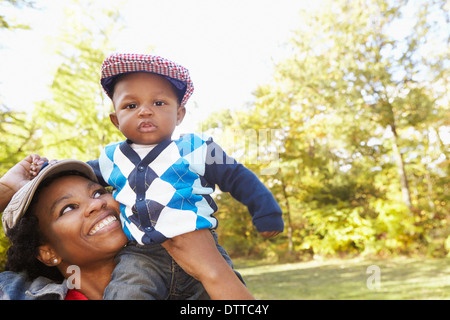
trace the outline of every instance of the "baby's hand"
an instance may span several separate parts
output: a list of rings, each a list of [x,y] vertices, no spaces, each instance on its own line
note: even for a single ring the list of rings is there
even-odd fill
[[[46,157],[41,157],[36,154],[31,154],[25,158],[5,173],[5,174],[0,180],[1,183],[10,189],[15,192],[19,190],[24,185],[35,177],[45,162],[48,161]]]
[[[38,174],[44,163],[48,161],[48,159],[44,157],[40,157],[39,155],[35,154],[31,154],[30,156],[25,159],[25,161],[29,163],[29,168],[30,180],[32,179]]]
[[[274,237],[280,233],[280,231],[263,231],[265,232],[260,232],[261,235],[265,238],[270,238]]]

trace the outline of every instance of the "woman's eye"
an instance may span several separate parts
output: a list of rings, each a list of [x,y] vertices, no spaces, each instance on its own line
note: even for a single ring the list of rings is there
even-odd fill
[[[93,198],[98,198],[107,192],[105,191],[107,190],[101,189],[103,190],[96,190],[93,194]]]
[[[70,205],[66,205],[60,212],[60,216],[61,216],[75,209],[76,209],[76,205],[72,204],[68,204]]]

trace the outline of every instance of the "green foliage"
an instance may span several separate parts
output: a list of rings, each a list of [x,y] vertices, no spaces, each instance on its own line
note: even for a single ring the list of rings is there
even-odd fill
[[[67,24],[59,37],[57,52],[62,57],[62,62],[56,72],[50,89],[53,95],[51,100],[39,102],[34,109],[32,115],[33,121],[38,123],[40,130],[42,144],[39,149],[39,153],[49,158],[73,158],[83,160],[89,160],[97,158],[102,147],[112,141],[117,141],[123,139],[119,131],[110,123],[109,114],[112,110],[110,100],[103,94],[99,80],[102,61],[111,50],[108,44],[108,37],[118,29],[113,27],[119,15],[113,10],[96,14],[92,11],[89,2],[85,7],[81,7],[79,12],[68,12]],[[104,29],[94,28],[96,19],[107,19]],[[70,30],[72,25],[77,27],[76,33]]]
[[[32,152],[35,145],[38,140],[36,134],[38,127],[33,123],[27,121],[27,115],[23,112],[17,112],[10,110],[5,106],[0,106],[0,148],[2,151],[0,154],[0,175],[3,174],[16,163]]]
[[[330,1],[317,12],[308,11],[300,16],[304,23],[291,40],[291,56],[277,64],[273,83],[260,85],[254,92],[255,103],[232,114],[226,111],[212,116],[207,127],[211,134],[225,139],[224,150],[233,150],[238,159],[258,173],[264,167],[262,146],[255,157],[255,150],[238,140],[248,139],[250,134],[261,135],[261,129],[277,129],[277,134],[272,135],[272,144],[266,149],[277,147],[280,156],[271,163],[279,169],[275,175],[259,175],[280,203],[285,216],[286,232],[275,240],[263,241],[254,237],[248,221],[231,220],[238,232],[223,235],[223,241],[238,249],[235,254],[263,253],[276,259],[301,259],[317,255],[355,254],[388,255],[419,253],[434,256],[447,255],[450,217],[448,148],[441,136],[449,127],[449,100],[445,93],[448,83],[448,48],[427,49],[438,39],[448,40],[449,34],[441,31],[449,22],[444,1],[420,2],[374,0],[370,1]],[[399,19],[410,18],[411,29],[400,36],[393,30]],[[240,212],[230,200],[221,196],[216,198],[221,211],[230,206]]]
[[[449,18],[445,0],[393,1],[381,0],[357,1],[335,0],[322,5],[319,11],[302,12],[298,19],[303,23],[293,35],[289,48],[290,56],[276,65],[273,82],[259,85],[254,92],[254,103],[237,111],[222,110],[202,124],[228,152],[253,170],[271,190],[282,208],[286,227],[285,232],[274,239],[263,240],[253,226],[246,208],[226,194],[217,192],[220,243],[234,256],[250,256],[272,260],[308,259],[318,255],[389,255],[418,253],[434,256],[450,255],[450,152],[443,134],[450,126],[448,90],[449,47],[439,45],[448,42]],[[27,112],[17,112],[0,105],[0,175],[29,153],[35,152],[50,158],[74,158],[85,160],[97,158],[101,148],[109,142],[124,139],[107,118],[112,105],[102,92],[99,82],[101,62],[109,51],[108,38],[119,26],[119,13],[115,9],[99,12],[89,3],[83,6],[75,0],[77,10],[67,13],[66,24],[56,37],[58,59],[60,63],[51,86],[52,98],[37,103],[34,109]],[[409,22],[411,27],[401,34],[395,31],[400,18]],[[0,258],[6,249],[5,239],[0,235]]]
[[[221,245],[225,247],[228,252],[236,256],[254,256],[262,253],[258,251],[257,243],[260,239],[256,232],[252,228],[251,218],[245,207],[235,200],[227,193],[219,193],[216,197],[216,201],[220,202],[221,206],[216,216],[219,221],[219,226],[217,230]]]
[[[100,11],[94,8],[92,3],[81,4],[75,1],[74,11],[66,12],[66,23],[56,36],[58,45],[55,49],[58,59],[61,63],[55,73],[51,89],[52,96],[47,100],[37,102],[34,108],[27,112],[18,112],[10,110],[5,106],[0,106],[0,175],[4,174],[11,167],[30,153],[37,153],[50,159],[60,159],[71,158],[85,161],[98,158],[101,148],[112,141],[118,141],[124,139],[119,131],[110,123],[109,114],[112,110],[112,105],[109,99],[103,94],[100,84],[100,71],[102,62],[112,49],[108,44],[108,40],[112,33],[118,31],[116,23],[119,16],[116,9],[112,8],[106,11]],[[0,240],[0,266],[3,265],[8,242],[1,231]],[[72,32],[75,27],[77,32]],[[102,24],[97,23],[101,20]]]
[[[2,7],[13,6],[18,8],[25,7],[29,7],[33,8],[34,7],[34,3],[33,1],[25,0],[0,0],[0,7]],[[16,24],[5,16],[6,15],[0,14],[0,29],[29,29],[29,26],[22,24]]]

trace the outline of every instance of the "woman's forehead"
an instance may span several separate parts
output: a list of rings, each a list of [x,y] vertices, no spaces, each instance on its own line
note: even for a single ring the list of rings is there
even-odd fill
[[[79,175],[72,174],[68,174],[63,176],[57,177],[51,181],[48,187],[57,187],[57,189],[63,191],[67,189],[67,190],[77,186],[82,187],[88,187],[94,185],[98,185],[97,183],[83,176]]]
[[[86,192],[93,187],[98,185],[97,183],[82,176],[76,175],[64,175],[66,176],[57,177],[47,185],[44,189],[40,191],[39,200],[45,197],[45,201],[38,201],[53,207],[55,202],[62,198],[67,198],[75,196],[81,193]]]

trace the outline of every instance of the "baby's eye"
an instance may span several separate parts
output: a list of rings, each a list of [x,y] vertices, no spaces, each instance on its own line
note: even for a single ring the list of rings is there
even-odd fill
[[[155,104],[155,106],[163,106],[166,104],[162,101],[157,101],[153,104]]]
[[[137,108],[137,105],[135,104],[129,104],[125,106],[125,109],[133,109]]]

